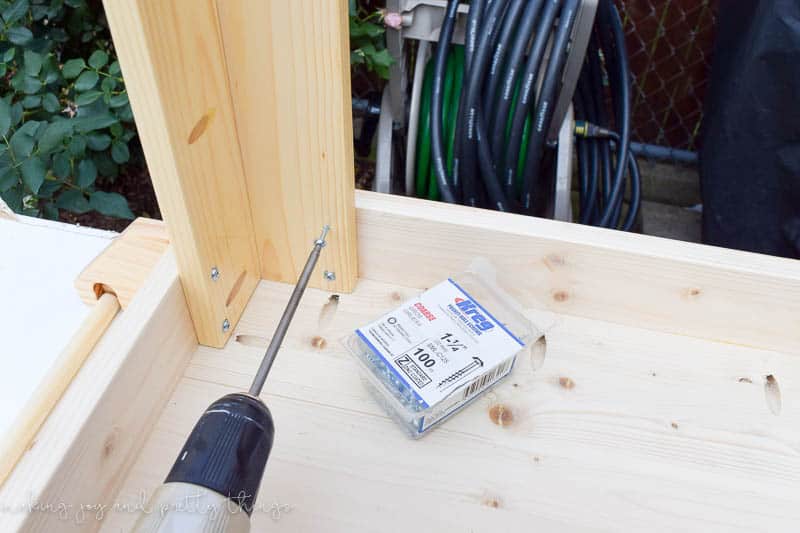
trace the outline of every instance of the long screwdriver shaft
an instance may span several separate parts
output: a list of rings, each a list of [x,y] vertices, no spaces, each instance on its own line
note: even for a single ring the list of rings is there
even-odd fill
[[[325,239],[330,228],[325,225],[320,236],[316,241],[284,311],[249,390],[249,394],[258,396],[261,391],[290,324],[318,260],[322,249],[326,243]]]

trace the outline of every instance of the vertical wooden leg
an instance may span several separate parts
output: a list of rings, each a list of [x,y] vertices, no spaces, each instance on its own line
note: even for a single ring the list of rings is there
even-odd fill
[[[260,267],[247,187],[235,123],[216,4],[215,0],[105,0],[105,7],[149,169],[175,252],[187,301],[199,341],[205,345],[222,346],[232,331],[260,277]]]
[[[331,224],[330,239],[310,286],[348,292],[354,287],[357,274],[354,180],[347,2],[327,0],[217,0],[232,97],[250,197],[263,278],[294,283],[305,261],[309,245],[323,224]]]

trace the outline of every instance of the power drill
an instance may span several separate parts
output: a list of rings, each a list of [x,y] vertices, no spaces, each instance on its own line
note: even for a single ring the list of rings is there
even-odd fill
[[[248,392],[229,394],[212,403],[201,416],[181,450],[164,483],[156,491],[132,530],[137,533],[245,533],[250,531],[250,520],[267,460],[273,444],[274,426],[270,411],[259,397],[262,388],[320,255],[330,228],[326,225],[317,239],[295,287]]]

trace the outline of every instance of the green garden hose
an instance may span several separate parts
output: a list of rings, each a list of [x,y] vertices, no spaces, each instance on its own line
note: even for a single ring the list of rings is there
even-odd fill
[[[416,159],[415,196],[432,200],[439,200],[440,196],[431,160],[431,136],[430,121],[433,74],[433,61],[431,58],[426,67],[420,101]],[[453,172],[456,116],[458,112],[463,83],[465,51],[463,46],[453,46],[448,56],[443,97],[443,112],[444,134],[446,144],[448,172]],[[530,133],[530,115],[525,123],[518,162],[517,187],[521,186],[522,176]],[[507,128],[507,135],[516,105],[518,86],[508,115]]]

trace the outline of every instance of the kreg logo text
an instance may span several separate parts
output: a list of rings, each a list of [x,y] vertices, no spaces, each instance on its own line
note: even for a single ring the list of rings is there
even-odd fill
[[[493,328],[494,324],[487,319],[481,312],[480,308],[478,308],[474,302],[457,297],[455,300],[456,305],[461,312],[471,318],[477,328],[482,331],[486,331]]]

